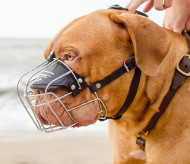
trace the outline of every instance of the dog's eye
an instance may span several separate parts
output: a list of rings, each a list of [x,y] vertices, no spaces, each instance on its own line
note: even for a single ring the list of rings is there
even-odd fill
[[[74,60],[74,56],[68,55],[67,54],[66,59],[69,61],[73,61]]]

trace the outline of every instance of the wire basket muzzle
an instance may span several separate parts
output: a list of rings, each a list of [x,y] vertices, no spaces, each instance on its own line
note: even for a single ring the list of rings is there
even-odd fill
[[[51,62],[44,62],[39,66],[31,70],[23,76],[20,80],[18,84],[18,94],[26,110],[35,124],[38,129],[42,131],[49,132],[55,131],[66,128],[74,126],[78,123],[73,116],[72,113],[73,110],[81,108],[81,107],[97,101],[99,105],[101,114],[105,110],[104,115],[108,114],[106,113],[106,108],[102,100],[98,96],[96,92],[93,99],[87,101],[72,107],[73,108],[69,108],[62,102],[69,97],[75,96],[79,94],[82,90],[86,89],[88,85],[83,79],[83,78],[78,75],[72,70],[64,63],[57,59],[55,59]],[[64,110],[65,117],[69,123],[65,124],[63,119],[61,119],[55,105],[56,104]],[[61,95],[57,95],[56,91],[64,87],[68,91]],[[52,116],[55,120],[53,123],[51,120]]]

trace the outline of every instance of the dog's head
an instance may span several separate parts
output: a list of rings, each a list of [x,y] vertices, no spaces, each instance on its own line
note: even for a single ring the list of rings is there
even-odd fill
[[[158,72],[159,67],[165,56],[168,50],[170,42],[167,32],[146,18],[129,12],[111,9],[107,10],[100,10],[75,20],[62,29],[48,45],[45,51],[45,58],[47,59],[57,39],[58,40],[54,52],[56,58],[56,62],[60,63],[62,67],[66,67],[81,77],[88,84],[101,80],[122,66],[125,61],[135,54],[135,57],[137,65],[145,75],[152,76]],[[95,123],[99,119],[101,115],[112,117],[118,112],[124,103],[135,71],[132,71],[123,75],[109,84],[94,93],[87,87],[78,94],[77,95],[69,94],[68,88],[64,86],[60,87],[57,89],[51,89],[51,84],[47,87],[43,89],[35,88],[34,92],[37,97],[35,101],[35,109],[36,115],[43,124],[51,124],[59,126],[84,126]],[[71,73],[74,79],[77,77]]]

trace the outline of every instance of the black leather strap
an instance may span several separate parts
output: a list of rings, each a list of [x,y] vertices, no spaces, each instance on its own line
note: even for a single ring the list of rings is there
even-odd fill
[[[90,87],[91,92],[94,92],[92,93],[96,92],[105,86],[118,78],[122,75],[127,72],[129,72],[133,69],[137,67],[134,56],[130,57],[132,58],[128,58],[130,59],[126,61],[123,66],[118,69],[103,79],[104,80],[96,81],[95,83],[89,84],[89,89]]]
[[[115,117],[120,115],[124,114],[132,103],[136,95],[140,81],[141,76],[141,72],[139,68],[137,66],[135,69],[135,73],[131,83],[130,89],[125,102],[121,109],[120,110]]]
[[[131,83],[131,85],[126,99],[125,102],[120,110],[115,116],[111,117],[107,117],[107,119],[112,119],[117,120],[121,118],[122,116],[127,110],[132,103],[136,95],[140,81],[141,73],[140,69],[137,66],[135,69],[135,73]]]

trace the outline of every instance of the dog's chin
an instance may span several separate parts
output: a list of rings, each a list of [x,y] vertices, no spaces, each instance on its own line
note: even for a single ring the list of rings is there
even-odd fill
[[[43,109],[37,108],[36,111],[38,117],[41,123],[45,125],[66,126],[64,127],[66,127],[70,126],[74,128],[78,127],[87,126],[93,124],[100,118],[100,114],[97,112],[95,111],[99,111],[93,107],[93,110],[90,104],[90,108],[84,108],[80,107],[79,109],[69,112],[71,113],[69,114],[65,111],[63,109],[59,109],[59,111],[63,111],[58,115],[55,111],[56,115],[52,114],[54,113],[50,111],[48,105],[46,108],[44,104],[44,108]],[[70,116],[71,114],[72,118]]]
[[[96,123],[97,120],[96,120],[94,121],[93,121],[88,124],[84,124],[78,123],[70,127],[74,128],[78,128],[88,126],[92,124]]]
[[[77,124],[72,126],[73,128],[77,128],[85,126],[88,126],[92,124],[96,123],[97,119],[98,121],[100,117],[100,114],[95,115],[97,116],[90,117],[87,119],[81,119],[77,121]]]

